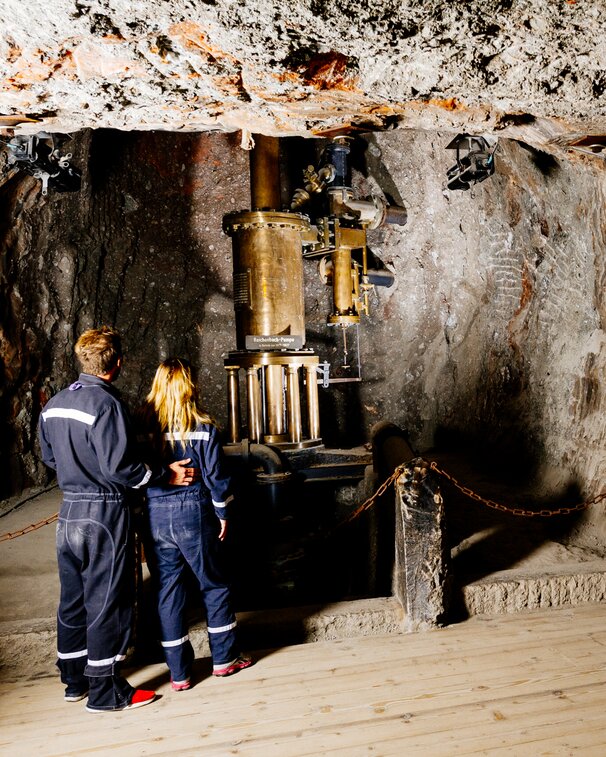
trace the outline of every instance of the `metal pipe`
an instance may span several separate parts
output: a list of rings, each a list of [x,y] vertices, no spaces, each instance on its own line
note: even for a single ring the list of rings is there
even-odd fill
[[[324,154],[326,161],[334,167],[332,174],[331,179],[328,183],[329,188],[351,188],[352,184],[351,173],[351,167],[349,158],[351,137],[337,137],[330,143],[327,146]]]
[[[380,286],[388,288],[393,285],[395,278],[393,273],[387,269],[367,269],[367,277],[368,283],[376,286]]]
[[[277,436],[285,434],[284,409],[284,383],[283,366],[279,365],[266,365],[265,370],[266,396],[267,402],[267,414],[268,418],[266,431],[271,436]]]
[[[291,472],[287,470],[285,462],[276,450],[263,444],[252,444],[247,440],[243,440],[237,445],[223,447],[225,454],[234,457],[239,457],[246,461],[250,459],[261,464],[263,468],[263,473],[256,474],[257,482],[263,486],[267,492],[270,506],[275,513],[279,510],[281,494],[284,490],[284,485],[288,483],[292,476]]]
[[[385,224],[396,225],[405,225],[407,222],[407,209],[403,206],[387,205],[386,201],[378,195],[372,195],[370,200],[362,200],[348,199],[346,203],[348,209],[358,214],[358,222],[366,225],[370,229],[375,229],[384,226]]]
[[[251,209],[256,210],[279,210],[281,206],[279,158],[279,138],[258,134],[254,136],[255,146],[250,154]]]
[[[405,225],[407,222],[407,211],[406,207],[400,206],[387,206],[385,216],[384,223],[394,225]]]
[[[276,450],[264,444],[251,443],[247,440],[242,440],[239,444],[226,446],[222,450],[229,456],[242,457],[245,459],[251,458],[261,463],[264,473],[273,475],[277,474],[286,473],[284,460]]]
[[[392,422],[382,421],[373,426],[370,431],[373,454],[373,464],[375,472],[380,480],[384,477],[390,475],[397,466],[412,459],[416,456],[409,443],[405,432]]]
[[[353,313],[353,292],[352,273],[351,250],[343,247],[334,250],[331,256],[332,260],[333,295],[334,303],[335,315],[349,315]]]
[[[306,366],[306,385],[307,399],[308,421],[309,435],[310,439],[320,439],[319,403],[317,375],[316,366]]]
[[[227,388],[228,414],[229,442],[236,443],[240,441],[240,427],[241,423],[240,414],[239,389],[239,368],[235,367],[228,367]]]
[[[289,441],[296,443],[300,442],[302,438],[302,431],[301,416],[298,365],[288,365],[286,369],[287,371],[287,416]]]
[[[247,368],[247,397],[248,425],[249,437],[256,442],[260,441],[262,433],[262,414],[261,393],[257,366]]]

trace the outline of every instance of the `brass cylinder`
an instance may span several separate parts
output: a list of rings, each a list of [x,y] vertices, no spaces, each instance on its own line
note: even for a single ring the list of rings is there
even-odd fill
[[[288,365],[286,369],[287,373],[287,417],[289,441],[295,443],[301,442],[302,437],[301,411],[300,402],[299,377],[299,365]]]
[[[250,170],[251,206],[252,210],[279,210],[281,206],[279,157],[279,138],[256,134],[254,138],[255,145],[250,154]]]
[[[319,403],[317,375],[316,366],[306,366],[306,383],[309,435],[310,439],[320,439]]]
[[[248,432],[250,440],[254,442],[260,442],[262,433],[262,408],[261,391],[258,373],[258,366],[247,367],[247,404],[248,426]]]
[[[239,387],[239,368],[233,367],[228,367],[227,388],[229,440],[232,444],[240,441],[240,427],[241,423],[240,416]]]
[[[353,310],[352,259],[351,256],[351,250],[347,248],[338,248],[332,252],[332,274],[333,296],[335,315],[353,315]]]
[[[310,227],[307,219],[294,213],[242,212],[230,214],[224,218],[224,228],[232,237],[234,281],[234,305],[236,317],[236,337],[238,350],[246,350],[246,336],[290,335],[300,337],[304,345],[305,338],[303,263],[301,233]]]
[[[272,436],[279,436],[285,433],[284,404],[284,380],[283,367],[279,365],[269,365],[265,367],[265,382],[267,417],[267,424],[266,433]]]

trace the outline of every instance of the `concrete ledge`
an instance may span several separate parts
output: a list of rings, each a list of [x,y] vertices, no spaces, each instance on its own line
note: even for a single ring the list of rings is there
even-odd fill
[[[245,649],[261,649],[293,644],[404,632],[404,612],[395,597],[366,599],[305,607],[296,607],[238,613],[238,624],[242,644]],[[190,637],[198,655],[209,653],[205,623],[199,623],[190,628]]]
[[[237,613],[243,648],[249,650],[278,647],[292,644],[403,632],[404,613],[396,599],[390,597],[359,600],[322,605]],[[28,680],[43,676],[55,675],[56,643],[55,618],[0,623],[0,677],[6,681],[25,676]],[[205,622],[199,622],[190,627],[190,638],[198,657],[209,657],[210,653]]]
[[[0,623],[0,676],[3,681],[13,680],[24,676],[29,680],[56,674],[55,662],[56,658],[56,622],[54,618],[12,622],[6,622]]]
[[[606,562],[600,561],[569,565],[561,565],[543,569],[540,575],[522,571],[504,571],[466,585],[460,589],[465,609],[470,616],[482,614],[503,614],[535,609],[606,601]]]
[[[405,613],[396,598],[388,597],[341,602],[329,604],[238,613],[238,619],[243,648],[247,650],[274,648],[286,645],[366,636],[407,633]],[[459,588],[468,615],[495,615],[535,609],[606,601],[606,562],[601,561],[544,568],[539,576],[529,572],[503,571]],[[6,681],[24,677],[28,680],[55,674],[56,644],[54,617],[0,623],[0,677]],[[190,629],[190,635],[197,657],[209,657],[210,653],[205,622],[197,622]]]

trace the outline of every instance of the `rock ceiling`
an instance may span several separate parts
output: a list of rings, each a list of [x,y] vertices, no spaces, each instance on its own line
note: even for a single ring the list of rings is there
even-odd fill
[[[549,151],[567,151],[577,141],[579,150],[602,157],[606,131],[606,4],[601,0],[472,0],[463,3],[450,0],[282,0],[130,0],[0,0],[3,24],[0,34],[0,125],[21,134],[43,131],[69,133],[80,129],[108,127],[131,130],[237,131],[287,135],[323,135],[345,130],[404,128],[456,131],[512,137]]]

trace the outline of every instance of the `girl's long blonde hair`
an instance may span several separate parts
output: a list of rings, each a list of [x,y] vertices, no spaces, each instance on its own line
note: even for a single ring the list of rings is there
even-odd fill
[[[153,431],[165,441],[165,433],[169,436],[168,440],[173,449],[176,440],[184,440],[187,433],[195,430],[200,423],[214,424],[213,420],[201,407],[197,388],[193,379],[191,366],[188,361],[180,358],[169,358],[161,363],[157,369],[143,409],[143,416]]]

